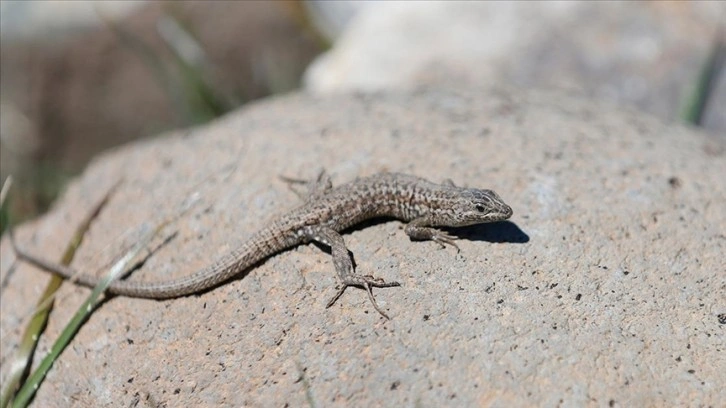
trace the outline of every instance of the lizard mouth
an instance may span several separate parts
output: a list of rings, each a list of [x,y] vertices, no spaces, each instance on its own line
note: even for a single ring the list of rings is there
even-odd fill
[[[501,220],[507,219],[511,217],[513,215],[513,211],[511,207],[505,204],[501,210],[498,214]]]
[[[513,210],[507,204],[502,204],[502,206],[493,211],[490,212],[485,215],[485,222],[493,222],[505,220],[510,218],[513,214]]]

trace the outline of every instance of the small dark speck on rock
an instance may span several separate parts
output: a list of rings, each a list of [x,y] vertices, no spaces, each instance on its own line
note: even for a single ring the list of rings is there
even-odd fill
[[[576,302],[577,301],[581,300],[582,295],[581,294],[577,294],[575,298]]]
[[[630,272],[626,270],[625,271],[624,269],[623,274],[627,276],[627,274],[628,276]]]
[[[693,374],[695,374],[695,370],[694,369],[690,369],[689,368],[688,373]]]
[[[668,183],[670,186],[670,187],[675,189],[681,187],[682,183],[680,179],[677,177],[673,176],[668,179]]]
[[[423,317],[423,321],[428,321],[430,319],[430,315],[424,315]]]
[[[394,390],[398,389],[399,385],[400,385],[400,381],[394,381],[391,385],[390,390]]]
[[[501,299],[497,301],[497,304],[501,304],[505,301],[502,299]]]
[[[615,405],[615,401],[611,399],[609,402],[609,406],[612,407],[616,406]]]
[[[719,324],[726,324],[726,313],[722,313],[717,316]]]

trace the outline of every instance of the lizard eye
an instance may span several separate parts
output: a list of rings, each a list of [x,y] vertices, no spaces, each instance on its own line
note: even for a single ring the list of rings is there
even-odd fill
[[[480,205],[476,205],[475,207],[478,212],[485,212],[485,211],[484,207]]]

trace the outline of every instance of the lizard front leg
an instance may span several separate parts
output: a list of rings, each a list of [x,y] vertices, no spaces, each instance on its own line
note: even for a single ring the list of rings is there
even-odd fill
[[[458,253],[460,251],[459,247],[454,242],[457,238],[435,228],[430,227],[431,221],[425,217],[421,217],[413,220],[406,225],[405,231],[408,236],[415,240],[431,240],[437,242],[444,249],[446,244],[450,245],[456,248]]]
[[[386,282],[382,279],[374,277],[370,275],[360,275],[355,273],[349,253],[342,236],[332,228],[325,226],[310,227],[306,232],[307,238],[326,245],[330,247],[335,268],[342,285],[333,298],[328,302],[326,307],[331,307],[349,286],[359,287],[365,289],[374,308],[383,316],[387,319],[390,319],[378,306],[372,293],[372,287],[389,287],[400,286],[399,282]]]

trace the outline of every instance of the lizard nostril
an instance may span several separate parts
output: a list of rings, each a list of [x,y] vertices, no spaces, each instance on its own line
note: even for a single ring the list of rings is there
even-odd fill
[[[478,212],[483,212],[481,213],[485,212],[485,211],[484,207],[480,205],[476,205],[476,207],[475,207]]]

